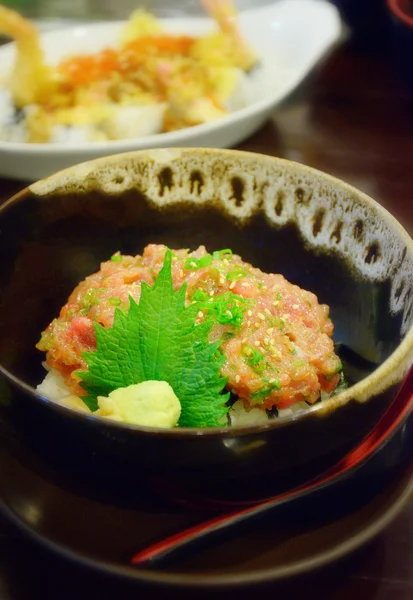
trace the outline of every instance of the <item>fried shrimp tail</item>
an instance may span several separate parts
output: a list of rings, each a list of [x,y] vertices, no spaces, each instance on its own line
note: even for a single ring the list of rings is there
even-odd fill
[[[53,86],[53,77],[52,70],[46,65],[37,30],[30,22],[14,11],[0,5],[0,33],[12,38],[16,42],[17,52],[15,63],[8,84],[11,93],[18,108],[35,103],[48,94]]]
[[[237,21],[238,19],[238,13],[232,1],[233,0],[199,0],[203,7],[217,23],[224,37],[230,42],[233,52],[237,57],[238,67],[246,71],[250,70],[257,63],[257,57],[255,53],[239,30]]]

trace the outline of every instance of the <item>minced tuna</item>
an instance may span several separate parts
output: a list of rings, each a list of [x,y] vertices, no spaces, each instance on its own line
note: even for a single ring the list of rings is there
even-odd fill
[[[200,322],[205,316],[209,304],[220,307],[219,316],[210,332],[211,340],[222,339],[221,351],[227,356],[220,373],[228,380],[227,387],[247,408],[256,407],[270,411],[287,408],[303,401],[312,404],[318,400],[323,392],[333,392],[340,380],[341,362],[335,352],[332,338],[333,324],[329,316],[329,306],[320,303],[314,294],[290,283],[281,274],[267,274],[245,262],[229,250],[223,250],[210,254],[201,246],[194,252],[184,249],[173,251],[172,278],[176,289],[187,283],[186,302],[200,301],[205,308],[197,313]],[[147,245],[142,256],[113,255],[109,261],[102,263],[99,271],[87,277],[74,290],[56,318],[43,333],[37,347],[46,353],[46,362],[49,368],[60,373],[67,387],[73,394],[80,395],[84,393],[74,372],[88,369],[81,353],[95,349],[94,321],[108,328],[113,322],[115,307],[128,308],[130,295],[139,302],[142,280],[152,285],[162,267],[166,250],[165,245]]]

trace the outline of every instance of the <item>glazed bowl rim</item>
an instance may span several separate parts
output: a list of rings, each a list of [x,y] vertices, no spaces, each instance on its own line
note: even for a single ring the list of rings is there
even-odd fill
[[[106,427],[112,430],[127,430],[147,436],[161,435],[173,438],[203,437],[207,436],[228,438],[258,433],[262,431],[288,426],[316,416],[324,417],[350,402],[364,403],[394,384],[401,383],[413,360],[413,325],[411,325],[404,338],[394,351],[369,375],[340,393],[313,405],[308,410],[277,419],[268,420],[268,423],[238,426],[173,428],[146,427],[108,419],[104,420],[82,412],[65,407],[43,396],[32,387],[0,364],[0,373],[16,387],[36,400],[67,416],[89,424],[93,427]],[[173,160],[182,154],[211,155],[229,159],[236,158],[262,163],[277,164],[282,167],[300,171],[315,179],[321,179],[354,196],[369,208],[374,208],[375,212],[397,233],[398,238],[403,240],[413,256],[413,240],[405,229],[391,213],[365,193],[337,178],[317,169],[289,160],[263,154],[229,149],[191,148],[141,150],[106,156],[69,167],[33,184],[27,186],[0,206],[0,221],[3,213],[10,207],[24,200],[39,189],[42,184],[62,182],[63,186],[67,183],[67,178],[78,173],[83,174],[86,166],[89,173],[101,166],[116,168],[117,164],[123,161],[141,158],[148,161],[160,161],[164,167],[169,153]],[[51,189],[63,193],[57,184]],[[86,193],[80,190],[79,194]]]

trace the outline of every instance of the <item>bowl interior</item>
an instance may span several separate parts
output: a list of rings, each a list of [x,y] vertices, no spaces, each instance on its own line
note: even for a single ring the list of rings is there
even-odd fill
[[[70,292],[83,277],[99,269],[99,264],[117,251],[135,256],[149,243],[163,243],[173,248],[206,246],[208,251],[229,247],[247,261],[267,272],[280,272],[290,281],[316,293],[320,302],[329,304],[335,328],[334,337],[349,384],[356,383],[373,371],[393,353],[408,331],[411,321],[412,282],[403,274],[413,251],[402,229],[396,236],[391,218],[373,202],[369,207],[350,188],[298,165],[233,153],[188,150],[186,160],[181,157],[167,166],[153,161],[153,173],[144,168],[149,159],[144,153],[108,160],[112,167],[103,159],[87,183],[75,174],[64,183],[57,177],[46,187],[32,186],[0,211],[0,250],[3,261],[0,277],[1,299],[0,324],[0,362],[10,372],[35,387],[43,377],[42,354],[34,348],[41,332],[64,304]],[[265,165],[266,187],[260,182],[257,167]],[[188,168],[188,159],[198,157],[200,167]],[[291,203],[296,216],[282,220]],[[383,251],[391,235],[392,255]],[[354,218],[361,205],[365,216]],[[255,169],[255,183],[249,180]],[[225,162],[226,169],[217,170]],[[99,180],[99,168],[104,169]]]

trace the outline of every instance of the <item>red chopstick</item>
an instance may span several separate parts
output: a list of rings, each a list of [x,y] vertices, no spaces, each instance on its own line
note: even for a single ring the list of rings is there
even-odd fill
[[[131,559],[131,564],[145,567],[152,566],[161,560],[169,558],[186,548],[201,540],[205,540],[218,532],[228,529],[250,518],[267,512],[277,507],[285,504],[304,494],[313,493],[335,480],[339,480],[345,472],[355,468],[368,459],[397,428],[413,408],[413,370],[411,370],[397,396],[372,432],[353,450],[321,476],[312,482],[296,489],[268,499],[252,506],[221,515],[203,522],[167,537],[137,552]]]

